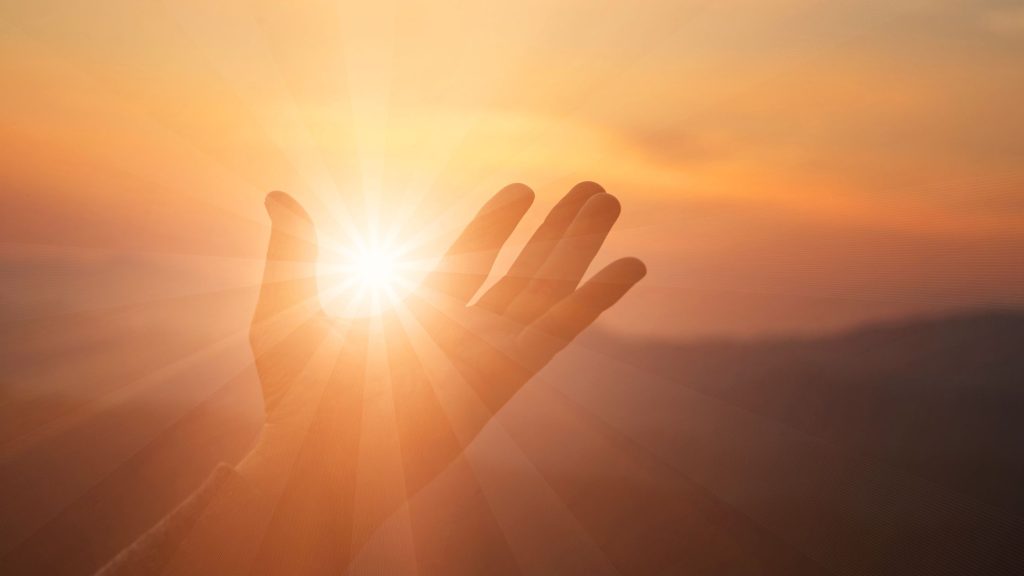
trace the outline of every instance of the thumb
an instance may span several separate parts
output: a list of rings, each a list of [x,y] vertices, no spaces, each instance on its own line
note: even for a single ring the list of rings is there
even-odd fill
[[[319,307],[316,280],[317,244],[315,228],[308,214],[294,198],[282,192],[275,191],[267,195],[265,205],[271,220],[271,231],[260,295],[256,312],[256,320],[265,319],[302,304]]]

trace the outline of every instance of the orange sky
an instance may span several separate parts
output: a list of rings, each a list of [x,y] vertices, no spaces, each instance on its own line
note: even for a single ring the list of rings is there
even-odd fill
[[[664,335],[737,334],[828,329],[883,318],[968,307],[1024,305],[1024,111],[1024,10],[1010,2],[939,1],[517,2],[510,6],[448,2],[394,3],[300,2],[286,9],[271,2],[124,2],[6,2],[0,6],[0,194],[0,259],[7,264],[1,312],[32,316],[53,307],[90,308],[256,283],[268,229],[261,198],[272,188],[290,191],[313,211],[325,236],[340,238],[339,221],[405,221],[409,235],[424,227],[437,230],[435,249],[455,235],[458,224],[505,182],[524,181],[539,193],[529,225],[577,180],[597,180],[622,199],[625,209],[606,258],[632,253],[647,260],[651,275],[607,320],[607,325],[632,332]],[[72,270],[57,283],[42,270]]]

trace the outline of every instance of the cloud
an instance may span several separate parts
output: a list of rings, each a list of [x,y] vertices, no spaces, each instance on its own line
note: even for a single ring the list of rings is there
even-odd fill
[[[698,134],[680,129],[636,127],[625,130],[621,136],[648,157],[657,162],[677,165],[690,165],[720,158],[724,151],[715,147],[710,141],[710,135]]]
[[[987,11],[982,17],[982,24],[984,28],[997,34],[1008,36],[1024,36],[1024,6],[1008,6]]]

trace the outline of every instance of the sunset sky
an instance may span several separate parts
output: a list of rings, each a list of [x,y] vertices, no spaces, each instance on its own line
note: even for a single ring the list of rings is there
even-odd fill
[[[7,320],[152,302],[210,291],[257,286],[269,228],[262,201],[268,190],[286,190],[308,206],[325,242],[343,242],[349,228],[395,227],[425,254],[439,253],[476,209],[504,184],[523,181],[539,198],[512,240],[521,244],[549,206],[579,180],[595,180],[623,201],[623,214],[602,261],[633,254],[647,261],[650,276],[604,320],[607,328],[664,338],[825,331],[875,320],[969,308],[1024,306],[1024,7],[1015,2],[746,0],[723,2],[521,1],[504,5],[461,2],[271,2],[141,1],[65,2],[4,0],[0,7],[0,186],[4,207],[0,215],[0,312]]]

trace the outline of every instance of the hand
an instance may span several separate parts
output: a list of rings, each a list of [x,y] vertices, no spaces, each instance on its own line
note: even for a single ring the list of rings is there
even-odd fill
[[[352,541],[351,525],[357,468],[376,461],[372,454],[390,444],[381,434],[393,434],[400,450],[405,496],[416,492],[450,463],[495,412],[560,350],[646,274],[642,262],[631,257],[613,262],[580,286],[580,281],[620,213],[619,202],[595,183],[584,182],[574,187],[548,215],[503,278],[471,305],[502,247],[533,201],[533,193],[523,185],[506,186],[485,205],[418,290],[382,318],[358,321],[330,318],[319,306],[316,284],[316,237],[311,219],[292,197],[276,192],[266,198],[272,224],[264,281],[251,330],[251,343],[264,395],[267,421],[258,446],[238,468],[263,490],[282,499],[281,507],[306,510],[305,514],[333,514],[331,537]],[[401,504],[401,497],[370,505],[375,526]],[[296,536],[292,522],[292,546],[306,544],[317,535]],[[374,350],[382,350],[386,369],[374,368]],[[393,416],[393,427],[374,425]],[[386,374],[386,385],[373,378],[371,374]],[[360,546],[357,537],[347,554]]]

